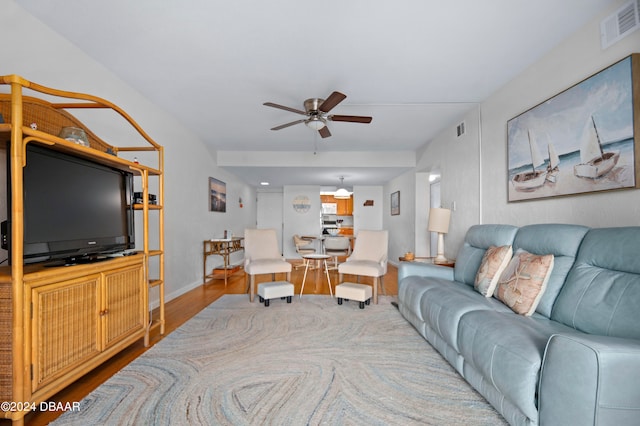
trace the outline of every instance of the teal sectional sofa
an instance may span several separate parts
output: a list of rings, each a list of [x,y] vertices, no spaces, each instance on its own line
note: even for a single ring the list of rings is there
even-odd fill
[[[564,224],[539,224],[520,227],[505,225],[477,225],[469,229],[456,260],[455,268],[412,262],[401,262],[398,274],[398,304],[400,312],[433,347],[512,425],[637,425],[640,420],[640,227],[628,227],[591,229],[583,226]],[[553,254],[553,266],[539,304],[531,316],[518,314],[495,297],[485,297],[473,287],[486,250],[492,247],[510,246],[515,254],[519,248],[538,255]]]

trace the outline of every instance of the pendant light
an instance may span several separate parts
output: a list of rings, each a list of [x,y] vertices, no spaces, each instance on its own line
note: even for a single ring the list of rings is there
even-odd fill
[[[351,197],[351,193],[345,188],[344,187],[343,183],[344,179],[344,177],[340,177],[340,179],[341,183],[339,188],[334,194],[334,198],[339,199],[348,199]]]

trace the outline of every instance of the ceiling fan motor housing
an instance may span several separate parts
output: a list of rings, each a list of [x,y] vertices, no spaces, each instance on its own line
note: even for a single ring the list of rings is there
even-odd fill
[[[304,105],[305,111],[309,114],[317,115],[319,114],[319,110],[320,104],[321,106],[324,101],[324,99],[318,98],[310,98],[304,101]]]

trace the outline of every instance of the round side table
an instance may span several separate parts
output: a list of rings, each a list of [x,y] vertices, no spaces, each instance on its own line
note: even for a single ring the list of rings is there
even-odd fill
[[[319,283],[320,268],[324,265],[324,271],[326,276],[330,291],[331,297],[333,297],[333,293],[329,274],[328,269],[327,259],[331,259],[331,256],[324,254],[305,254],[301,256],[306,260],[307,260],[301,288],[299,297],[301,298],[304,288],[307,274],[311,261],[315,261],[316,277],[316,283]]]

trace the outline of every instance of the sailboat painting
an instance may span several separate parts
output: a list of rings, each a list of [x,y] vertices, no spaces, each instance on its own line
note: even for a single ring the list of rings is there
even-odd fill
[[[640,140],[635,140],[640,133],[640,84],[633,83],[640,80],[640,54],[632,54],[555,96],[513,118],[507,122],[508,202],[547,198],[629,188],[640,188],[640,147]]]

